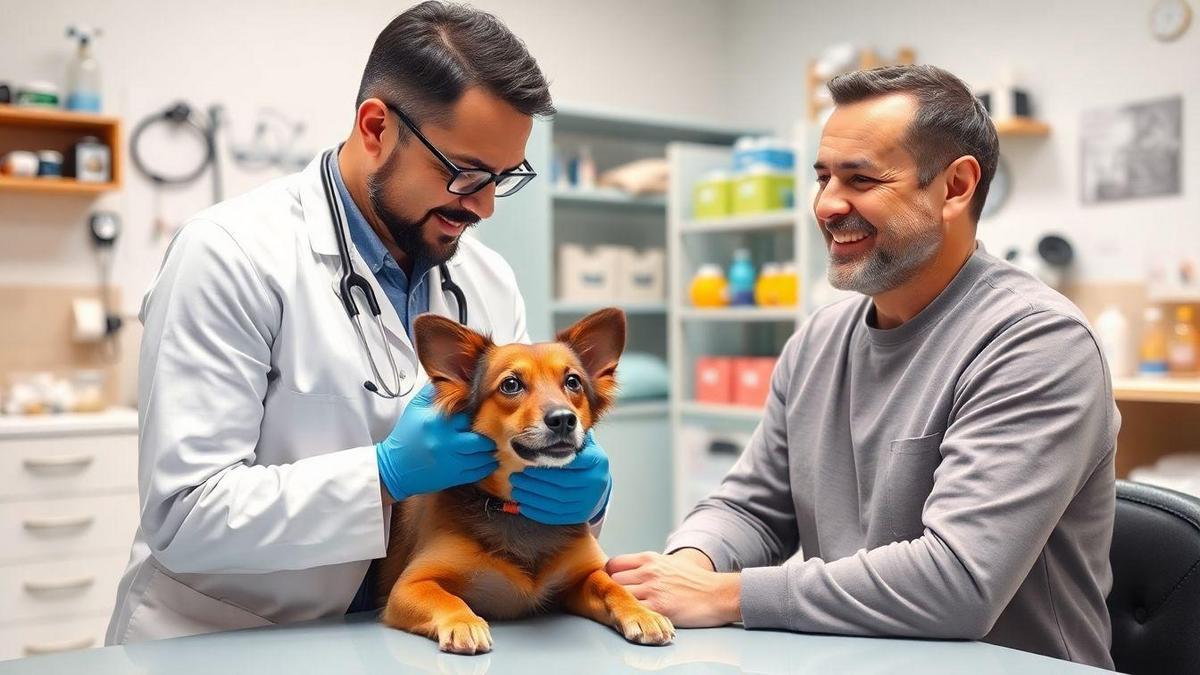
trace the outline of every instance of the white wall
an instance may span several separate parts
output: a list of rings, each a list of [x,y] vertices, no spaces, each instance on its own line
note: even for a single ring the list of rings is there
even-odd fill
[[[200,1],[123,0],[15,2],[6,0],[0,24],[0,80],[17,82],[43,78],[63,84],[67,60],[74,49],[64,36],[65,25],[76,22],[101,26],[105,32],[94,50],[102,64],[106,112],[123,117],[127,135],[139,119],[181,97],[202,108],[217,102],[226,108],[230,124],[226,138],[249,139],[257,111],[267,106],[281,110],[307,123],[306,146],[314,151],[343,139],[349,131],[361,70],[375,38],[384,25],[412,2],[372,0],[344,2],[270,0]],[[554,100],[709,119],[722,117],[728,62],[715,46],[726,42],[725,4],[719,0],[556,2],[549,0],[485,0],[474,4],[495,13],[523,38],[551,80]],[[0,283],[90,283],[97,279],[84,223],[92,208],[116,208],[124,217],[126,232],[118,247],[116,282],[123,288],[126,309],[135,313],[139,298],[156,271],[167,239],[153,236],[154,190],[126,161],[126,189],[95,202],[0,193]],[[188,188],[163,193],[163,210],[175,225],[210,202],[211,187],[207,176]],[[226,155],[224,162],[226,196],[251,188],[280,172],[239,172]]]
[[[736,115],[744,122],[770,126],[791,135],[793,122],[804,115],[806,63],[828,45],[849,41],[874,46],[886,55],[902,44],[916,48],[918,61],[947,68],[974,86],[992,81],[1007,63],[1015,66],[1041,117],[1054,128],[1050,138],[1005,140],[1001,148],[1013,176],[1013,189],[1005,208],[980,225],[980,236],[994,253],[1013,245],[1030,245],[1043,231],[1063,231],[1076,246],[1082,278],[1090,280],[1135,280],[1143,276],[1148,260],[1173,261],[1183,254],[1200,256],[1200,16],[1194,17],[1189,31],[1173,43],[1160,43],[1149,34],[1149,14],[1154,0],[1010,0],[1002,2],[843,0],[839,2],[755,0],[733,4],[731,57],[734,70],[731,100],[737,105]],[[1081,203],[1079,169],[1081,113],[1086,110],[1179,94],[1183,96],[1184,126],[1183,195],[1085,206]],[[1200,3],[1189,0],[1194,12],[1200,12]]]

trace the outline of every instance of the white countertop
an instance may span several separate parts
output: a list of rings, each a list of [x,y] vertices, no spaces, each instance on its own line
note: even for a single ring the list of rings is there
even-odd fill
[[[74,413],[31,415],[0,415],[0,440],[14,438],[51,435],[86,435],[102,433],[115,433],[138,432],[138,415],[136,409],[116,407],[96,413]]]

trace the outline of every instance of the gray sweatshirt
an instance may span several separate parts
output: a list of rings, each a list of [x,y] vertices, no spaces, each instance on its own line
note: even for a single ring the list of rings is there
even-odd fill
[[[1086,320],[1070,302],[1029,275],[978,248],[948,287],[929,306],[900,328],[879,330],[870,298],[849,299],[817,311],[787,343],[775,371],[763,419],[735,467],[669,538],[666,551],[692,546],[709,555],[718,571],[742,571],[741,605],[745,627],[835,634],[974,639],[1111,669],[1109,619],[1104,600],[1111,586],[1109,555],[1115,506],[1113,458],[1119,421],[1106,364]]]

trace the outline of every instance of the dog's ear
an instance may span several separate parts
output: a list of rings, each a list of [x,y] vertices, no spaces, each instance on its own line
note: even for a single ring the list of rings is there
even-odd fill
[[[593,389],[598,400],[593,402],[594,413],[598,415],[611,404],[617,388],[615,373],[619,358],[624,348],[626,339],[626,315],[621,309],[606,308],[588,315],[575,324],[558,333],[557,340],[569,346],[579,358],[591,381]]]
[[[441,409],[452,412],[459,412],[466,409],[470,402],[474,376],[486,352],[494,345],[490,339],[448,318],[431,314],[417,316],[413,328],[417,355],[435,387],[436,393],[435,402]]]

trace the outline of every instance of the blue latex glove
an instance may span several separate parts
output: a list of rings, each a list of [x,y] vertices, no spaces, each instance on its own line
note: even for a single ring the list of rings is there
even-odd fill
[[[534,467],[512,474],[510,481],[513,488],[512,499],[520,505],[520,514],[539,522],[551,525],[566,525],[590,522],[606,508],[611,487],[608,456],[588,431],[581,451],[572,462],[562,467]]]
[[[406,407],[390,435],[376,446],[379,474],[384,485],[395,500],[482,480],[499,467],[494,455],[496,447],[493,441],[470,430],[470,421],[464,413],[446,417],[433,407],[434,387],[428,383]]]

